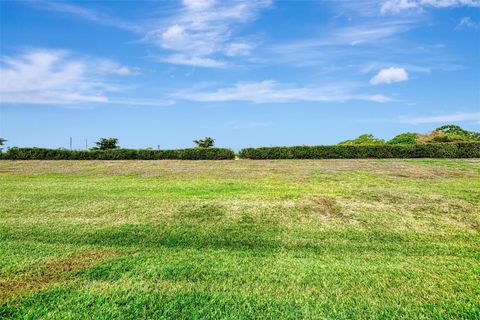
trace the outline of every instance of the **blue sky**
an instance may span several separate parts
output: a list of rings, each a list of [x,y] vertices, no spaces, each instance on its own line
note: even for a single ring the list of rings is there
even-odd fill
[[[122,147],[180,148],[193,146],[192,140],[208,136],[216,138],[217,146],[237,149],[248,146],[332,144],[367,132],[386,140],[401,132],[426,132],[446,123],[455,123],[471,130],[480,130],[480,0],[395,0],[293,1],[257,0],[241,1],[217,0],[121,1],[1,1],[0,5],[0,136],[8,139],[8,146],[68,147],[71,136],[75,148],[85,148],[85,140],[91,146],[99,137],[118,137]]]

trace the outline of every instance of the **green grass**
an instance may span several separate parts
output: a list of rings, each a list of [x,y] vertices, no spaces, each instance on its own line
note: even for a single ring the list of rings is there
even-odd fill
[[[480,160],[415,160],[228,161],[0,161],[0,319],[259,319],[480,319]]]

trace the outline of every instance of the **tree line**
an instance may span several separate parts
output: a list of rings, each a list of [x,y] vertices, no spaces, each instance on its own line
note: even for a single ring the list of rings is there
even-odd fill
[[[381,145],[385,144],[394,145],[400,144],[405,145],[411,145],[427,143],[456,142],[471,142],[480,141],[480,133],[466,130],[457,125],[444,125],[437,128],[431,132],[426,134],[414,133],[409,132],[400,134],[387,141],[375,137],[371,134],[365,134],[361,135],[355,139],[340,142],[338,145]]]
[[[437,128],[431,132],[426,134],[414,133],[409,132],[400,134],[387,141],[375,137],[371,134],[363,134],[354,139],[342,141],[338,145],[396,145],[413,145],[434,143],[457,142],[476,142],[480,141],[480,132],[475,132],[466,130],[457,125],[444,125]],[[102,138],[95,143],[95,146],[89,150],[108,150],[119,149],[120,147],[118,138]],[[215,139],[211,137],[206,137],[203,139],[194,140],[196,147],[204,149],[209,148],[213,148],[215,143]],[[5,139],[0,137],[0,147],[4,145],[8,141]]]

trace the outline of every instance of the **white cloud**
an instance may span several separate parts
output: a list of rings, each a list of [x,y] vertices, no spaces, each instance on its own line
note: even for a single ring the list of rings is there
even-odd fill
[[[403,11],[414,9],[421,9],[430,7],[433,8],[437,8],[460,7],[464,6],[471,7],[480,7],[480,0],[388,0],[383,2],[381,6],[380,10],[382,14],[386,14],[390,13],[395,14],[399,13]]]
[[[227,45],[225,49],[225,54],[228,56],[246,56],[250,55],[251,51],[252,51],[254,46],[250,43],[242,42],[235,42]]]
[[[134,69],[124,66],[122,66],[110,60],[106,59],[92,59],[92,61],[95,66],[96,71],[103,74],[111,74],[127,76],[130,75],[136,75],[140,74],[138,68],[132,68]]]
[[[219,60],[208,58],[193,56],[188,56],[180,54],[175,54],[177,55],[172,55],[162,58],[162,61],[167,62],[172,64],[183,65],[212,68],[223,68],[229,66],[226,62]]]
[[[458,25],[457,24],[456,29],[469,28],[476,29],[479,27],[479,23],[474,21],[469,17],[463,17],[460,21]]]
[[[380,10],[382,14],[391,13],[398,13],[405,10],[410,9],[417,8],[418,6],[418,2],[413,0],[390,0],[383,3]]]
[[[364,100],[376,102],[383,103],[393,101],[393,99],[382,94],[376,94],[374,95],[366,96],[364,99]]]
[[[183,0],[182,3],[188,8],[192,10],[204,10],[211,7],[215,4],[216,1],[214,0]]]
[[[381,41],[388,41],[398,34],[407,31],[411,28],[411,23],[408,21],[391,21],[393,22],[360,24],[349,27],[344,27],[328,31],[329,36],[320,38],[293,42],[277,46],[273,49],[280,53],[286,54],[306,50],[317,49],[321,47],[350,45],[353,46],[361,44],[375,44]]]
[[[151,30],[145,35],[145,40],[155,44],[166,50],[174,52],[172,54],[165,56],[163,60],[168,63],[206,67],[222,67],[229,65],[217,57],[230,57],[244,55],[248,55],[255,45],[244,40],[235,37],[235,26],[252,20],[262,8],[269,7],[271,0],[236,1],[230,0],[225,1],[203,0],[182,0],[183,8],[177,15],[168,20],[166,24]]]
[[[80,18],[98,23],[103,25],[122,29],[127,30],[133,32],[141,32],[142,28],[139,26],[123,20],[116,18],[112,17],[105,13],[97,11],[73,4],[60,1],[25,1],[30,5],[36,9],[53,11],[66,14],[73,15]]]
[[[391,43],[398,39],[400,34],[411,29],[413,25],[411,21],[405,20],[398,21],[357,23],[352,26],[335,28],[328,28],[324,33],[317,36],[301,40],[281,43],[270,47],[261,60],[266,64],[270,64],[274,63],[282,65],[287,64],[300,67],[324,66],[323,70],[331,70],[336,73],[342,70],[350,69],[362,59],[371,59],[372,55],[372,48],[377,47],[384,52],[390,53],[392,46],[385,45]]]
[[[138,100],[119,97],[115,98],[107,94],[118,90],[118,87],[111,84],[108,80],[107,76],[129,75],[136,74],[131,69],[106,59],[73,57],[73,54],[63,50],[32,50],[16,57],[1,56],[0,61],[0,104],[79,104],[94,103],[154,105],[156,101],[150,100]],[[156,106],[167,102],[157,101]]]
[[[480,122],[480,112],[475,112],[473,113],[459,113],[446,115],[434,116],[417,117],[405,118],[401,120],[403,122],[413,124],[441,123],[458,122],[467,121],[476,122]]]
[[[378,74],[373,77],[370,81],[371,85],[386,84],[397,82],[400,82],[408,80],[409,78],[408,74],[406,70],[402,68],[392,67],[389,68],[383,69],[378,72]]]
[[[238,83],[232,87],[220,88],[213,91],[181,91],[176,93],[175,96],[183,99],[200,102],[213,102],[242,101],[256,103],[280,103],[303,102],[342,102],[352,100],[358,100],[378,102],[386,102],[392,100],[384,95],[376,94],[372,95],[368,94],[357,94],[353,93],[353,86],[349,85],[328,86],[318,87],[298,87],[281,84],[271,80],[257,82],[248,82]]]

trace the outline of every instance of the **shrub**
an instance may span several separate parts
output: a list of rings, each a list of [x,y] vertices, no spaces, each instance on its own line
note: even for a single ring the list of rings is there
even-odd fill
[[[231,149],[215,148],[198,148],[170,150],[159,150],[143,149],[139,150],[129,149],[120,149],[98,150],[81,151],[61,149],[29,148],[10,148],[7,153],[2,154],[2,159],[15,160],[138,160],[164,160],[168,159],[189,160],[229,160],[235,158],[235,154]]]
[[[396,144],[417,144],[417,134],[408,132],[409,133],[403,133],[396,136],[387,142],[387,144],[395,145]]]
[[[245,148],[240,151],[239,156],[246,159],[351,159],[374,158],[480,158],[480,142],[459,142],[457,143],[444,143],[409,145],[347,145],[325,146],[305,146],[281,147]]]
[[[431,139],[430,143],[449,142],[453,142],[470,141],[469,137],[468,136],[453,134],[446,133],[442,133],[442,134],[435,136]]]
[[[372,134],[363,134],[356,138],[357,139],[343,141],[337,144],[340,145],[380,145],[385,143],[386,142],[382,139],[375,138]]]

